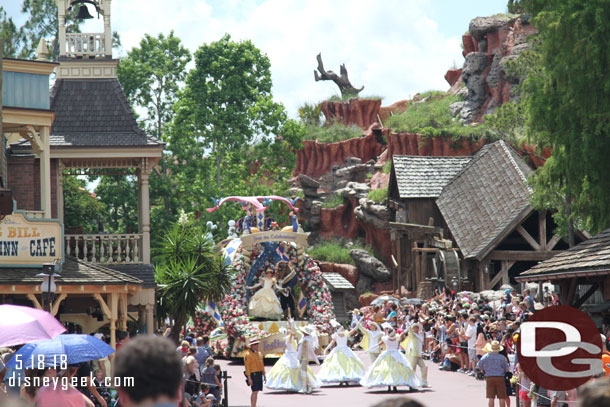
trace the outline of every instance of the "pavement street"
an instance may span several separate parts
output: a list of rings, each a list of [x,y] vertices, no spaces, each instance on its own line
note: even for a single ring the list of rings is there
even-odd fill
[[[398,393],[388,393],[386,389],[369,389],[359,386],[342,387],[336,386],[324,386],[311,395],[304,395],[264,389],[259,395],[257,407],[292,406],[296,407],[329,406],[337,407],[350,406],[371,406],[385,399],[404,396],[418,400],[427,407],[487,407],[488,403],[485,397],[485,381],[479,381],[462,373],[439,371],[437,365],[426,360],[429,369],[428,380],[431,388],[409,393],[406,388],[398,388]],[[245,381],[243,364],[238,360],[233,361],[217,360],[223,370],[227,370],[232,379],[229,379],[229,406],[234,407],[249,407],[251,392]],[[361,351],[356,352],[367,368],[371,364],[368,355]],[[319,366],[311,365],[315,372],[319,371]],[[511,396],[511,404],[515,406],[515,399]],[[268,372],[273,362],[265,367]]]

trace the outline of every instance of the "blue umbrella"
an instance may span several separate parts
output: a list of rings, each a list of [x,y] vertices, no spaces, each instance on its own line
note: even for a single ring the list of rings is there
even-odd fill
[[[29,343],[25,345],[18,351],[13,356],[6,365],[13,368],[31,368],[56,367],[65,368],[66,365],[76,364],[82,362],[99,359],[109,355],[116,351],[103,341],[90,335],[78,334],[64,334],[58,336],[51,340],[46,340]]]

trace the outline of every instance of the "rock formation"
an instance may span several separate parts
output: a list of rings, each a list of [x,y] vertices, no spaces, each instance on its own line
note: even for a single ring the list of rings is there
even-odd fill
[[[489,17],[477,17],[470,22],[469,33],[462,37],[463,46],[464,64],[462,68],[461,77],[468,91],[466,100],[454,103],[451,110],[463,123],[480,122],[485,114],[491,113],[503,103],[519,96],[514,90],[523,78],[518,78],[511,75],[506,70],[507,62],[517,57],[522,52],[528,48],[527,37],[537,31],[526,17],[498,15]],[[445,77],[449,84],[454,86],[456,74],[455,70],[449,70]]]
[[[352,98],[346,101],[323,101],[320,106],[322,112],[325,116],[327,123],[340,122],[346,125],[350,125],[355,124],[363,129],[367,129],[374,123],[378,121],[377,117],[381,106],[381,99],[362,99]]]
[[[362,275],[367,276],[374,280],[383,282],[391,279],[391,272],[383,263],[363,249],[354,249],[350,251],[350,255],[353,259],[362,279]]]

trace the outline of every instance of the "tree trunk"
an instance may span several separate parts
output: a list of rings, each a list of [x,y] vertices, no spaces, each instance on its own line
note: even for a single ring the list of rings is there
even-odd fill
[[[221,158],[220,154],[217,154],[216,157],[217,177],[217,183],[218,189],[220,192],[221,188]]]
[[[186,323],[186,315],[179,315],[174,321],[174,323],[171,328],[170,337],[173,341],[179,344],[179,339],[181,330],[183,329]]]

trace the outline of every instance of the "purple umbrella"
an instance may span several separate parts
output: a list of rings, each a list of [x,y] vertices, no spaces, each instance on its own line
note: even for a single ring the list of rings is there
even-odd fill
[[[0,347],[4,347],[27,343],[40,340],[52,339],[66,330],[64,326],[48,312],[34,308],[22,306],[10,305],[0,305]]]

